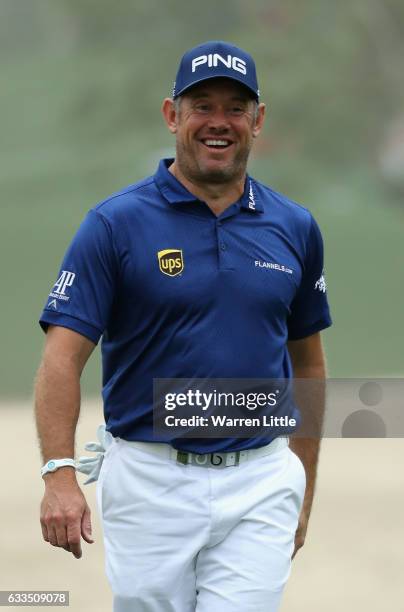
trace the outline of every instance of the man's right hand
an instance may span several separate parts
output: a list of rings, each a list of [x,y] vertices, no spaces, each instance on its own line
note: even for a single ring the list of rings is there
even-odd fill
[[[78,559],[82,557],[81,537],[89,544],[94,542],[91,535],[91,514],[85,498],[77,482],[74,469],[70,467],[64,467],[44,476],[45,490],[41,505],[40,521],[44,540],[54,546],[61,547],[70,552]]]

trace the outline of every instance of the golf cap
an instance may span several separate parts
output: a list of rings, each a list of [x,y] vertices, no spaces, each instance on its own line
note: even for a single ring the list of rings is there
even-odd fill
[[[247,52],[229,43],[222,41],[208,41],[186,52],[181,59],[173,89],[173,100],[183,94],[195,85],[212,78],[223,77],[237,81],[246,87],[258,102],[259,96],[259,91],[254,60]]]

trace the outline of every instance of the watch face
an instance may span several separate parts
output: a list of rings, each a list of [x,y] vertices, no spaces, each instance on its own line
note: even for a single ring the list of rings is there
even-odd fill
[[[47,465],[48,469],[51,470],[55,468],[56,466],[55,462],[53,461],[49,461]]]

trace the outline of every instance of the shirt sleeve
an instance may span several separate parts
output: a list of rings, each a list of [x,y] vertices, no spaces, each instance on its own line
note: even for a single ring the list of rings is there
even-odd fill
[[[307,240],[305,260],[301,283],[291,306],[291,311],[288,321],[288,340],[297,340],[311,335],[328,327],[332,324],[327,297],[327,291],[324,271],[323,242],[320,230],[315,220],[311,216],[311,225]]]
[[[56,325],[69,328],[87,337],[96,344],[107,326],[110,312],[115,293],[119,269],[118,258],[114,247],[111,229],[106,219],[95,210],[91,210],[85,218],[73,239],[65,255],[56,281],[48,297],[39,322],[43,330],[47,331],[49,324]]]

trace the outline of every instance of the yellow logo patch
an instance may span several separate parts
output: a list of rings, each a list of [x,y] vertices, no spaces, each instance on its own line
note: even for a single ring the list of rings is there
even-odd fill
[[[184,269],[184,264],[182,250],[178,249],[165,249],[157,253],[158,257],[160,271],[164,274],[171,276],[175,276],[181,273]]]

